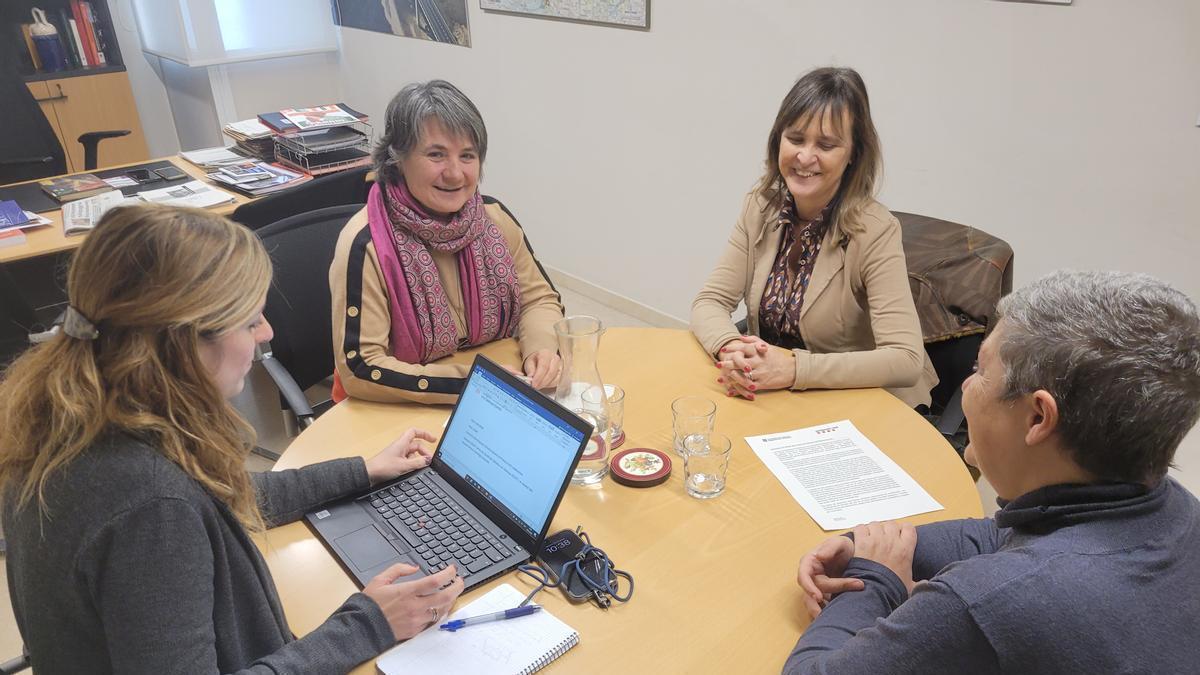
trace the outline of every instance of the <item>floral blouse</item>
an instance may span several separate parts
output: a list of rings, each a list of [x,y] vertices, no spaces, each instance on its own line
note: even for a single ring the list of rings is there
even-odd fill
[[[770,343],[788,349],[804,349],[804,343],[800,329],[800,316],[805,293],[827,228],[828,206],[812,221],[804,221],[796,213],[792,196],[787,193],[776,226],[786,228],[779,250],[771,269],[760,304],[759,321],[761,338]]]

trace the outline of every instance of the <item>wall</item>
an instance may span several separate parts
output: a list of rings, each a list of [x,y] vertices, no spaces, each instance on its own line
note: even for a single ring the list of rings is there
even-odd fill
[[[108,0],[151,154],[155,157],[173,154],[182,149],[187,150],[223,144],[227,141],[220,132],[218,109],[206,68],[191,68],[142,52],[136,21],[130,0]],[[251,118],[264,111],[341,101],[339,55],[335,52],[230,64],[224,67],[236,120]]]
[[[784,91],[801,72],[824,63],[858,67],[868,84],[887,162],[881,200],[888,206],[972,224],[1004,238],[1015,247],[1018,285],[1062,266],[1151,271],[1200,299],[1200,274],[1192,260],[1200,248],[1200,130],[1195,127],[1200,108],[1199,4],[1191,0],[1077,0],[1073,7],[973,0],[852,1],[782,0],[730,3],[719,0],[654,0],[650,33],[487,13],[469,0],[472,50],[343,28],[341,72],[345,101],[379,119],[390,96],[406,82],[442,76],[461,86],[482,109],[492,135],[484,191],[500,196],[521,219],[541,257],[552,266],[671,315],[683,318],[733,224],[741,198],[759,174],[767,132]],[[1194,432],[1179,455],[1190,487],[1200,493],[1200,435]]]
[[[169,99],[165,88],[162,83],[162,73],[158,57],[142,53],[136,20],[130,0],[109,0],[109,6],[121,52],[137,105],[143,131],[151,157],[159,157],[174,154],[180,149]]]

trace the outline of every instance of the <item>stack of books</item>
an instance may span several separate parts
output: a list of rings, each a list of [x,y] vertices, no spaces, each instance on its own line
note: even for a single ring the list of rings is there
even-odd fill
[[[223,127],[223,133],[235,141],[234,151],[246,157],[250,157],[269,162],[275,159],[274,149],[273,130],[261,123],[256,118],[228,124]]]
[[[17,202],[12,200],[0,201],[0,248],[24,244],[27,240],[23,230],[50,224],[50,220],[31,212],[22,210]]]
[[[278,164],[255,161],[243,161],[243,163],[223,166],[207,174],[208,178],[242,194],[257,197],[295,186],[312,179],[310,175],[289,169]]]
[[[319,175],[370,164],[371,127],[367,116],[340,103],[309,108],[289,109],[258,115],[258,121],[275,132],[273,138],[275,159],[281,164],[311,175]]]

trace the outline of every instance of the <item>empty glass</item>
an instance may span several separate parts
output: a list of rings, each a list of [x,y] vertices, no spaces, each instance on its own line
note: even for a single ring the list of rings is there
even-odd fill
[[[704,435],[710,434],[714,428],[716,404],[706,398],[695,396],[685,396],[675,400],[672,404],[674,439],[674,448],[677,454],[683,456],[686,439],[690,436],[699,434]]]
[[[625,392],[618,385],[606,384],[602,389],[598,386],[593,386],[584,391],[582,397],[583,409],[594,413],[602,417],[607,416],[608,437],[611,443],[610,451],[621,445],[625,438],[623,428],[623,416]],[[602,390],[606,395],[601,395]]]
[[[719,495],[724,491],[731,450],[730,440],[722,434],[692,434],[687,437],[684,450],[685,490],[690,496],[701,499],[710,499]]]

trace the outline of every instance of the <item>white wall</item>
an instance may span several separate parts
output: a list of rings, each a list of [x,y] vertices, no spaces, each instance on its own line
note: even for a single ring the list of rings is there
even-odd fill
[[[119,43],[137,103],[142,125],[152,157],[171,155],[179,151],[217,145],[228,141],[221,135],[218,114],[207,69],[186,67],[165,59],[143,53],[131,0],[108,0]],[[339,56],[335,51],[302,56],[236,63],[225,66],[231,96],[237,119],[253,118],[259,113],[285,108],[339,102],[341,98]]]
[[[130,0],[109,0],[110,13],[113,19],[119,47],[125,64],[137,105],[142,128],[151,157],[167,156],[178,152],[180,147],[166,90],[162,83],[162,76],[158,57],[147,55],[142,52],[136,21]]]
[[[229,64],[227,68],[238,120],[253,118],[260,113],[288,108],[312,106],[342,102],[342,90],[340,79],[339,53],[328,52],[307,55]]]
[[[503,199],[520,218],[544,262],[674,316],[686,317],[690,303],[727,236],[742,196],[759,175],[766,135],[780,100],[796,76],[817,65],[834,64],[859,68],[871,91],[874,115],[883,139],[887,172],[880,199],[888,206],[972,224],[1004,238],[1015,247],[1018,285],[1062,266],[1152,271],[1200,300],[1200,273],[1193,261],[1200,248],[1200,130],[1194,126],[1200,111],[1200,4],[1192,0],[1078,0],[1070,7],[976,0],[764,0],[735,4],[722,0],[653,0],[652,31],[642,32],[485,13],[469,0],[473,48],[467,49],[343,28],[341,73],[344,100],[379,119],[390,96],[406,82],[442,76],[461,86],[482,109],[492,135],[484,190]],[[1184,480],[1200,493],[1200,435],[1194,433],[1180,454]]]

